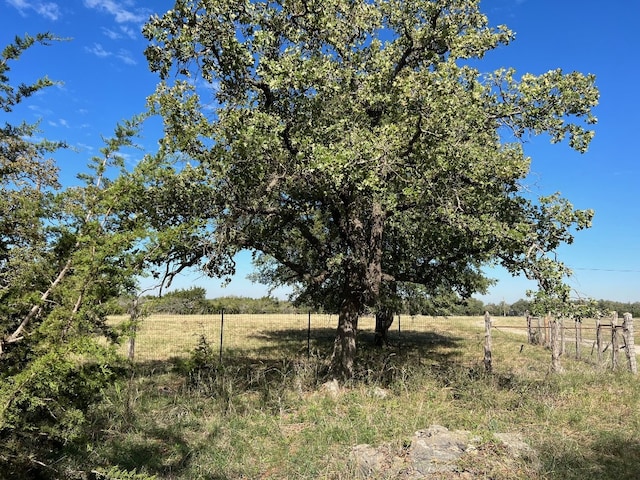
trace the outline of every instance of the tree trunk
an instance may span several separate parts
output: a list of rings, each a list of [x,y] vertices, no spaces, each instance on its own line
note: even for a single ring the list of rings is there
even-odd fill
[[[354,302],[345,300],[340,310],[337,334],[334,343],[334,349],[331,361],[331,372],[333,377],[342,380],[349,379],[353,377],[356,352],[356,343],[357,329],[359,310]]]
[[[381,347],[388,344],[388,331],[393,323],[394,319],[394,312],[388,308],[384,308],[376,312],[375,319],[376,319],[375,328],[375,333],[374,344]]]
[[[379,299],[382,280],[382,237],[384,229],[385,214],[380,203],[374,201],[371,207],[371,211],[367,213],[368,221],[364,223],[358,215],[359,211],[356,205],[351,205],[347,208],[346,223],[342,225],[344,229],[344,235],[353,246],[353,252],[350,259],[345,261],[345,281],[342,292],[342,301],[339,313],[339,322],[331,363],[331,372],[334,378],[345,380],[353,377],[356,352],[356,342],[358,317],[365,305],[376,305]]]

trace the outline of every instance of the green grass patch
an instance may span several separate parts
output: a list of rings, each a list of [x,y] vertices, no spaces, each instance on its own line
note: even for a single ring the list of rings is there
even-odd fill
[[[482,365],[484,330],[482,318],[429,319],[401,319],[401,331],[391,331],[392,346],[382,349],[373,348],[372,326],[363,321],[355,379],[335,395],[321,386],[326,380],[326,355],[331,349],[332,336],[327,324],[314,339],[311,357],[306,353],[306,330],[296,335],[297,325],[284,325],[257,319],[249,327],[236,325],[235,337],[220,364],[217,336],[194,332],[193,341],[185,331],[185,320],[166,332],[178,331],[190,342],[160,358],[138,359],[127,377],[108,390],[105,402],[95,409],[91,455],[75,460],[77,470],[114,467],[167,479],[318,479],[357,478],[348,457],[354,445],[366,443],[376,446],[386,444],[399,453],[415,431],[435,424],[472,431],[484,440],[476,456],[460,463],[474,478],[595,479],[634,479],[640,474],[640,379],[622,371],[612,372],[596,365],[588,356],[579,361],[566,354],[561,358],[565,373],[558,375],[549,374],[550,352],[546,348],[526,344],[524,329],[498,329],[493,332],[494,373],[487,375]],[[538,460],[512,460],[492,435],[499,432],[518,432],[538,453]],[[510,321],[523,326],[524,319],[496,319],[495,324]],[[166,343],[177,343],[168,333]]]

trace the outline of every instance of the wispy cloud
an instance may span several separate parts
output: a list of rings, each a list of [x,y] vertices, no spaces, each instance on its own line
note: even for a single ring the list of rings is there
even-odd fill
[[[118,58],[126,64],[129,65],[135,65],[138,63],[137,62],[129,51],[124,49],[120,49],[116,55],[117,59]]]
[[[94,151],[96,149],[92,146],[84,143],[78,143],[77,142],[76,147],[79,151],[83,151],[90,152]]]
[[[121,24],[120,29],[123,33],[123,34],[131,39],[135,39],[138,38],[138,34],[139,32],[130,27]]]
[[[132,28],[125,25],[120,25],[119,31],[113,30],[109,28],[103,27],[102,30],[103,34],[112,40],[119,40],[125,38],[136,39],[138,36],[136,31]]]
[[[114,57],[118,59],[124,63],[128,65],[137,65],[137,60],[133,56],[131,52],[125,49],[121,49],[116,53],[112,52],[114,51],[107,50],[99,43],[95,43],[90,47],[85,47],[85,51],[96,56],[100,58]]]
[[[133,10],[130,6],[132,2],[113,0],[84,0],[84,4],[86,7],[96,9],[112,15],[117,23],[138,23],[146,21],[149,16],[148,10],[138,8]]]
[[[105,50],[101,44],[99,43],[94,43],[92,47],[85,47],[85,51],[94,55],[98,57],[103,58],[108,57],[112,55],[112,52]]]
[[[8,4],[19,10],[21,14],[26,15],[27,10],[32,10],[39,15],[46,18],[54,21],[59,19],[61,15],[60,7],[57,3],[44,1],[12,0],[5,0]]]
[[[103,34],[112,40],[117,40],[122,38],[122,34],[113,30],[103,27],[102,30]]]
[[[36,114],[42,116],[46,116],[52,114],[52,111],[39,105],[31,104],[27,106],[27,108]]]
[[[53,127],[61,127],[70,128],[68,121],[65,119],[61,118],[57,120],[59,121],[52,120],[48,120],[47,124]]]

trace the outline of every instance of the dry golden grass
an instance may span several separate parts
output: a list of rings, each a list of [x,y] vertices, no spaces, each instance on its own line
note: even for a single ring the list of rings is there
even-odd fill
[[[321,387],[326,378],[320,365],[330,353],[337,320],[335,316],[311,316],[311,357],[306,358],[308,315],[224,315],[224,363],[217,362],[220,337],[220,316],[155,316],[146,318],[139,331],[136,376],[115,386],[104,408],[108,427],[95,454],[100,462],[173,479],[209,478],[328,479],[356,478],[348,463],[350,449],[357,444],[386,445],[401,452],[407,438],[415,431],[434,424],[473,431],[484,440],[477,454],[463,462],[464,478],[582,480],[612,480],[636,478],[640,461],[640,442],[636,439],[640,423],[640,381],[625,372],[624,357],[619,372],[597,367],[586,349],[583,361],[575,361],[569,351],[561,358],[565,371],[561,376],[549,374],[550,354],[544,347],[527,343],[525,318],[493,318],[493,374],[486,374],[483,367],[484,323],[483,317],[401,317],[390,329],[391,346],[381,350],[371,347],[374,323],[371,317],[361,319],[356,379],[343,387],[336,396]],[[513,460],[494,440],[493,433],[516,432],[536,450],[539,461]],[[203,362],[158,362],[171,368],[147,367],[144,361],[186,356],[204,333],[215,357]]]
[[[325,344],[334,336],[337,325],[337,315],[324,314],[247,314],[183,315],[154,314],[142,320],[138,328],[135,341],[135,358],[140,361],[159,360],[188,356],[193,351],[202,335],[218,351],[222,341],[222,351],[237,353],[254,351],[271,358],[278,357],[281,350],[306,352],[308,340],[311,350]],[[415,342],[415,334],[426,333],[430,335],[457,335],[472,336],[480,340],[484,334],[484,320],[480,317],[452,317],[402,316],[393,323],[389,336],[392,343]],[[362,316],[359,321],[359,329],[362,335],[371,335],[376,322],[372,316]],[[113,317],[109,321],[115,325],[127,321],[125,316]],[[125,341],[121,348],[123,355],[127,354],[128,345]]]
[[[269,358],[281,358],[283,354],[307,353],[307,346],[313,351],[326,349],[334,335],[337,324],[337,316],[325,314],[249,314],[179,315],[155,314],[144,319],[139,326],[135,342],[135,359],[139,361],[162,361],[172,358],[183,358],[189,356],[195,349],[201,337],[205,337],[209,345],[222,355],[239,354]],[[462,360],[468,362],[476,361],[481,357],[484,340],[484,319],[480,317],[442,317],[402,315],[394,321],[389,333],[392,344],[397,346],[436,343],[440,337],[469,341],[478,348],[464,351]],[[528,348],[526,319],[522,317],[492,317],[492,334],[494,346],[494,360],[499,361],[508,358],[513,361],[512,355],[514,348]],[[596,322],[591,318],[582,321],[582,341],[579,346],[581,359],[593,363],[597,362],[596,337]],[[564,357],[576,358],[576,323],[566,320]],[[602,345],[605,350],[601,356],[603,366],[611,361],[611,328],[602,328]],[[359,321],[360,336],[371,336],[376,322],[372,316],[362,316]],[[111,323],[116,324],[126,321],[127,317],[111,317]],[[120,351],[126,356],[129,342],[124,342]],[[544,322],[540,321],[541,335],[544,339]],[[619,361],[624,364],[624,352],[620,352]],[[606,318],[602,323],[611,323]],[[636,345],[640,339],[636,334]],[[504,339],[509,346],[503,346]]]

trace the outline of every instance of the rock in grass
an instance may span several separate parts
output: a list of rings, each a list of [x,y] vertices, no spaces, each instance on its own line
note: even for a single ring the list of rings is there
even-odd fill
[[[454,478],[459,479],[470,478],[471,473],[460,468],[460,460],[465,454],[476,455],[481,447],[482,440],[470,432],[461,430],[451,431],[442,426],[434,425],[426,429],[417,431],[410,440],[403,442],[401,452],[387,444],[377,447],[364,444],[353,447],[351,455],[358,477],[364,479],[385,477],[406,480],[412,480],[436,478]],[[522,439],[519,434],[502,433],[493,435],[502,446],[497,452],[508,453],[511,459],[520,458],[531,460],[536,458],[535,452]]]

